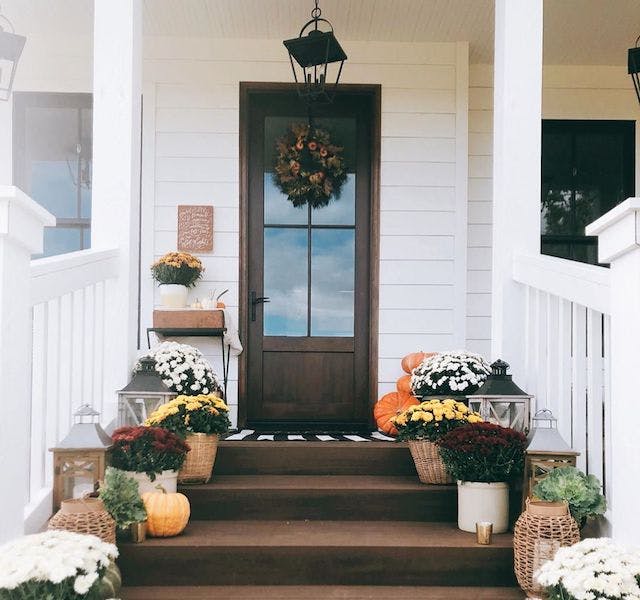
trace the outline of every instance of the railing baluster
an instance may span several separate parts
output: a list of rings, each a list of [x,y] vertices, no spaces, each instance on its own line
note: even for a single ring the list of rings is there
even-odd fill
[[[45,429],[46,417],[46,365],[47,355],[46,351],[47,309],[45,304],[39,304],[33,307],[32,383],[31,424],[30,428],[31,452],[30,490],[29,499],[32,500],[45,483],[45,465],[46,439]]]
[[[587,448],[586,439],[586,322],[586,309],[582,306],[574,303],[573,308],[572,353],[572,447],[582,453],[577,460],[579,468],[586,469],[586,452]]]
[[[565,440],[570,441],[572,437],[571,416],[571,386],[572,382],[571,373],[571,346],[572,336],[571,316],[572,303],[562,298],[558,298],[558,334],[557,341],[558,363],[558,383],[557,414],[559,431]]]
[[[587,387],[587,471],[602,480],[603,474],[603,387],[602,334],[602,315],[588,308],[587,313],[587,356],[588,364]]]
[[[45,427],[46,431],[45,442],[45,485],[51,485],[53,461],[51,453],[46,450],[55,445],[57,441],[59,414],[60,405],[58,396],[60,371],[59,367],[60,311],[60,301],[56,298],[46,303],[47,312],[46,349],[45,397],[44,398],[46,418]]]

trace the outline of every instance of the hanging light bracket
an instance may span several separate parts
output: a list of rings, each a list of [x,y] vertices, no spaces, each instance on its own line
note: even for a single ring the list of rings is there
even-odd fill
[[[638,101],[640,102],[640,48],[638,45],[640,41],[640,35],[636,40],[635,47],[628,50],[628,74],[631,75]]]

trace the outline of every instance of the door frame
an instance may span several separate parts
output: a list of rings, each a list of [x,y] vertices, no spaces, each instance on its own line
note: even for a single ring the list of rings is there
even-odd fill
[[[294,83],[258,82],[239,82],[239,157],[240,161],[239,184],[240,219],[239,296],[239,335],[246,349],[238,356],[238,427],[245,427],[247,420],[247,399],[248,349],[246,345],[246,335],[249,326],[248,287],[249,282],[248,257],[249,253],[248,234],[249,167],[248,163],[249,131],[249,104],[251,95],[272,92],[291,92],[297,90]],[[370,217],[370,275],[369,298],[370,319],[369,334],[369,401],[371,408],[378,394],[378,333],[380,230],[380,163],[381,141],[381,84],[340,84],[339,90],[366,95],[373,100],[371,131],[372,146],[371,153],[371,179],[370,184],[371,194]],[[369,411],[371,424],[373,424],[373,411]]]

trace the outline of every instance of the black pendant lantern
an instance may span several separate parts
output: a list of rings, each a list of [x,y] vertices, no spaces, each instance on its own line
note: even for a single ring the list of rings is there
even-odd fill
[[[640,102],[640,47],[637,46],[640,41],[640,35],[636,40],[635,47],[628,50],[628,72],[631,76],[633,81],[636,94],[639,102]]]
[[[0,14],[0,100],[8,100],[10,96],[17,66],[20,57],[26,41],[26,37],[15,34],[13,27],[9,20]]]
[[[321,17],[321,10],[318,6],[318,0],[315,0],[315,7],[311,12],[312,19],[303,26],[298,37],[283,42],[288,51],[293,72],[299,95],[309,102],[331,102],[336,90],[344,62],[347,56],[335,36],[330,22]],[[335,68],[337,72],[334,83],[329,83],[329,64],[338,63]],[[326,24],[331,30],[325,31],[320,29],[320,23]]]

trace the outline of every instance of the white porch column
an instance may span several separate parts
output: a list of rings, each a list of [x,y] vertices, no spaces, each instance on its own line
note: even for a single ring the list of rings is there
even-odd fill
[[[640,523],[634,516],[640,491],[640,440],[636,420],[638,401],[638,376],[640,359],[640,198],[630,198],[610,211],[586,228],[587,235],[597,235],[599,262],[611,263],[611,349],[610,357],[611,399],[610,427],[606,434],[610,441],[611,458],[607,462],[607,487],[612,535],[617,540],[636,546],[640,537]]]
[[[0,543],[24,533],[24,511],[28,501],[31,388],[31,351],[32,329],[30,287],[30,266],[31,254],[43,252],[43,227],[55,225],[55,218],[17,188],[12,186],[0,186],[0,377],[4,392],[0,398],[1,413],[0,424],[0,471],[3,475],[2,510],[0,517]]]
[[[109,415],[102,415],[105,422],[115,416],[115,391],[127,383],[137,347],[138,250],[140,172],[142,45],[142,15],[141,0],[95,0],[94,26],[93,121],[92,247],[98,249],[119,248],[121,254],[116,302],[111,306],[106,327],[111,345],[105,356],[105,399],[112,408]]]
[[[520,253],[538,254],[539,250],[540,223],[541,157],[542,44],[543,34],[543,0],[495,0],[494,122],[492,299],[492,359],[500,357],[510,363],[516,380],[525,382],[524,363],[524,335],[523,328],[525,304],[523,289],[512,278],[514,256]]]

